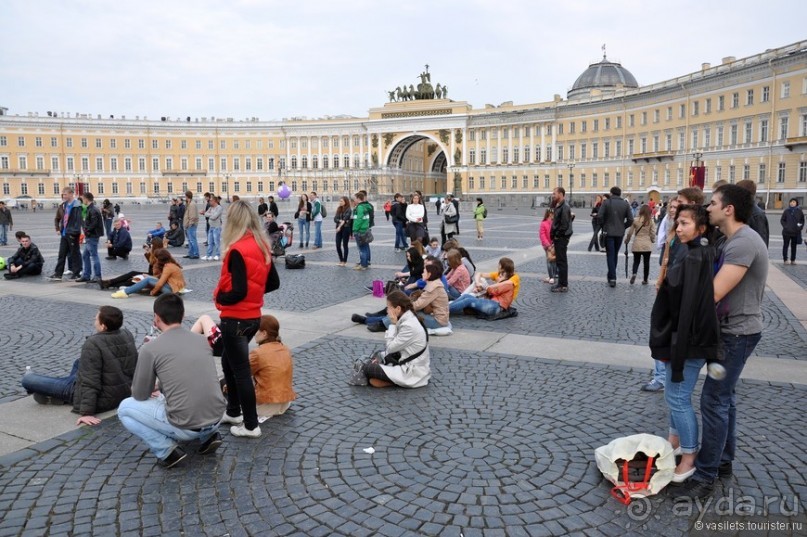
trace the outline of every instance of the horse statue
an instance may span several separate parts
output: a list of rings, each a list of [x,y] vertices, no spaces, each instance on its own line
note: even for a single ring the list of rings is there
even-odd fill
[[[397,101],[401,101],[405,100],[405,95],[400,86],[398,86],[395,91],[396,93],[396,99]]]
[[[408,96],[409,100],[415,100],[417,97],[416,91],[414,87],[410,83],[408,91]]]
[[[443,94],[443,90],[441,85],[442,84],[438,83],[435,89],[435,95],[437,99],[441,99]]]

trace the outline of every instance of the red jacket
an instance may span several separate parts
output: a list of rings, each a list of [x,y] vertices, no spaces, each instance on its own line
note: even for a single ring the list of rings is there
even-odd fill
[[[220,279],[213,295],[214,300],[222,318],[249,319],[255,319],[260,318],[262,314],[261,309],[264,303],[264,295],[270,264],[266,262],[264,255],[254,238],[251,232],[247,232],[244,236],[233,244],[229,249],[223,260]],[[219,304],[216,299],[220,291],[228,292],[232,290],[232,275],[229,270],[229,260],[233,251],[238,251],[245,263],[247,279],[247,290],[246,297],[235,304],[229,305]]]

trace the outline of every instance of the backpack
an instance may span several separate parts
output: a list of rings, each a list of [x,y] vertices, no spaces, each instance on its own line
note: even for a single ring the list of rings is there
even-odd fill
[[[320,202],[320,214],[323,218],[327,217],[327,213],[326,208],[324,204]]]
[[[488,212],[486,207],[483,207],[483,211],[482,216],[483,214],[483,219],[486,219],[488,215]]]
[[[374,227],[374,206],[368,202],[364,202],[368,204],[369,208],[369,227]]]

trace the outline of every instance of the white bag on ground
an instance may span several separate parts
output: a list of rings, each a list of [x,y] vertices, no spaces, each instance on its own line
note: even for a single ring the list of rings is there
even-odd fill
[[[676,465],[671,444],[664,438],[649,434],[638,434],[615,439],[610,443],[595,450],[595,456],[598,468],[606,478],[615,485],[615,489],[619,488],[628,493],[628,497],[645,497],[659,493],[672,479]],[[653,464],[654,472],[645,487],[641,482],[625,483],[623,477],[623,466],[615,462],[619,460],[632,461],[639,452],[654,458]]]

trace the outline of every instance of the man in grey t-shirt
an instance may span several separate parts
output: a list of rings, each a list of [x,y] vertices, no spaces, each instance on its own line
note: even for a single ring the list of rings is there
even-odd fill
[[[728,184],[720,187],[715,191],[708,209],[710,221],[727,237],[717,262],[719,267],[714,279],[715,300],[721,327],[722,364],[725,368],[725,377],[720,380],[709,377],[705,380],[701,396],[702,444],[696,460],[696,473],[685,485],[679,497],[690,498],[702,498],[711,495],[716,477],[731,477],[736,445],[736,428],[735,388],[747,360],[761,338],[762,323],[760,306],[768,273],[768,258],[767,249],[761,237],[746,224],[752,214],[753,198],[751,193],[738,186]]]
[[[163,333],[160,337],[144,345],[140,350],[132,384],[132,396],[121,402],[117,414],[125,428],[146,442],[151,452],[170,469],[186,457],[185,452],[177,445],[178,441],[200,440],[199,453],[206,454],[215,452],[222,442],[218,427],[226,408],[226,402],[221,390],[211,349],[204,336],[192,333],[181,325],[184,315],[184,303],[179,295],[169,294],[158,297],[154,303],[154,324]],[[158,380],[159,388],[154,387]]]

